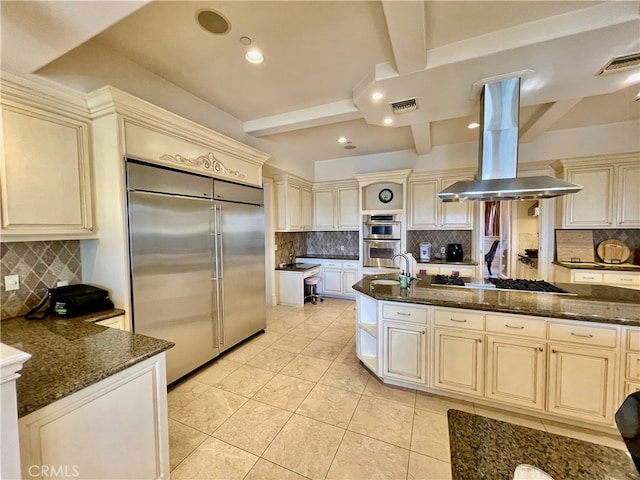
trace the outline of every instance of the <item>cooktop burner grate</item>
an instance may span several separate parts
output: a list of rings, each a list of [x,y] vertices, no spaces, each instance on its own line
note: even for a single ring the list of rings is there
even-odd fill
[[[443,275],[435,275],[432,283],[438,285],[444,285],[463,286],[465,285],[463,281],[460,277],[449,276]]]
[[[539,292],[564,293],[569,293],[556,286],[543,280],[508,279],[488,278],[488,281],[495,285],[499,289],[515,290]]]

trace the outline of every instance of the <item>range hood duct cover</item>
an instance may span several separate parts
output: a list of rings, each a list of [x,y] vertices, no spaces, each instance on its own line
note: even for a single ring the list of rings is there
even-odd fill
[[[485,201],[550,198],[577,192],[583,187],[548,176],[526,177],[517,177],[518,133],[520,97],[520,78],[517,77],[483,85],[480,111],[481,129],[479,155],[479,180],[457,182],[437,194],[444,202],[452,202],[464,200],[478,200]]]

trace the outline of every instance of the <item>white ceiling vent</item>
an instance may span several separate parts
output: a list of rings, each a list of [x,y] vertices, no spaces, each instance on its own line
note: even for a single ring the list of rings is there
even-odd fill
[[[598,75],[601,75],[626,69],[635,67],[640,65],[640,52],[638,52],[633,54],[615,57],[610,60],[598,73]]]
[[[418,109],[416,97],[411,99],[408,99],[396,102],[391,103],[393,113],[396,114],[406,113],[414,111]]]

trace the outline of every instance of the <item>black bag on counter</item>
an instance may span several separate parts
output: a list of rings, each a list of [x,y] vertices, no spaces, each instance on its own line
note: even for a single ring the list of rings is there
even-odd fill
[[[43,319],[47,317],[49,313],[55,313],[60,316],[66,318],[71,318],[100,311],[115,308],[112,302],[108,297],[108,291],[94,286],[82,284],[76,284],[50,289],[47,296],[42,303],[27,313],[24,318],[31,319]],[[47,309],[38,317],[37,312],[49,301]]]

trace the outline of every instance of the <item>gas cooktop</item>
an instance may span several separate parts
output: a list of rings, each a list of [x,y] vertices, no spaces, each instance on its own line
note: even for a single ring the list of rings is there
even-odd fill
[[[432,285],[439,286],[454,286],[476,288],[485,288],[503,290],[512,290],[534,292],[567,294],[570,293],[550,283],[543,280],[511,279],[492,278],[480,279],[473,279],[442,275],[434,275],[432,278]]]

